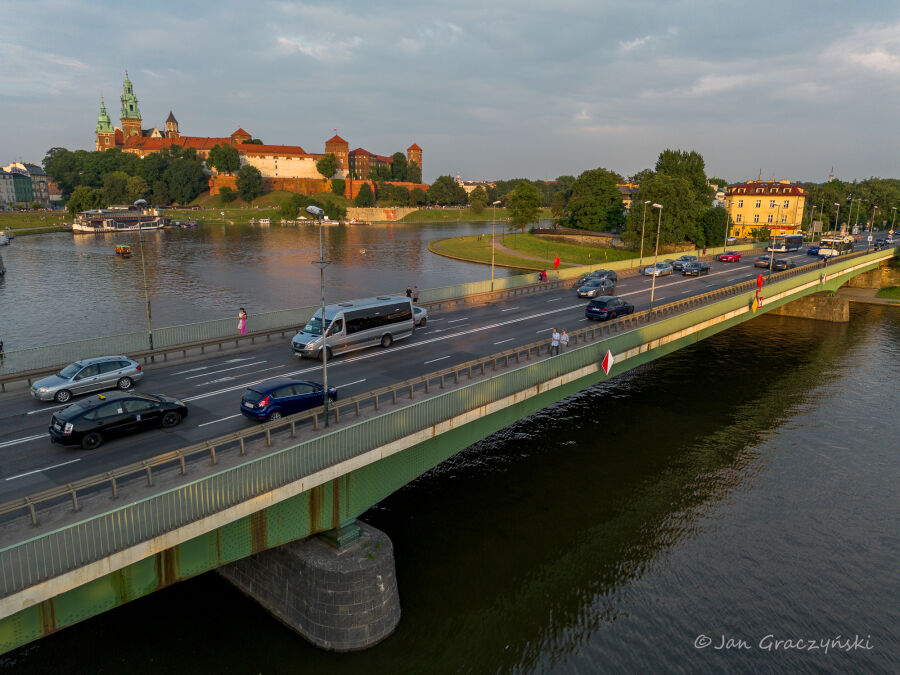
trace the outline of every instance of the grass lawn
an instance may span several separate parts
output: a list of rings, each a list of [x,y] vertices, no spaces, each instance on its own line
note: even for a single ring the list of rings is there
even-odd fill
[[[481,213],[476,213],[470,209],[420,209],[409,214],[398,220],[398,222],[415,223],[454,222],[491,222],[494,210],[490,207],[485,207]],[[509,217],[505,208],[496,208],[496,216],[498,224]],[[541,209],[538,218],[544,220],[553,218],[549,209]],[[505,228],[504,224],[497,228],[501,230]]]
[[[876,297],[889,299],[900,300],[900,286],[895,286],[891,287],[880,289],[876,295]]]
[[[24,212],[0,212],[0,230],[10,229],[19,232],[30,230],[48,231],[52,229],[63,229],[62,224],[70,221],[68,214],[63,211],[44,212],[36,211],[26,211]]]
[[[498,240],[505,247],[532,256],[539,257],[546,260],[553,260],[556,256],[560,257],[562,263],[585,265],[624,260],[638,257],[638,253],[633,251],[584,245],[577,243],[577,239],[571,243],[542,238],[528,233],[510,233]]]
[[[436,240],[429,243],[429,248],[432,252],[445,254],[457,258],[490,264],[491,260],[490,236],[471,235],[471,236],[458,237]],[[516,256],[497,250],[495,254],[495,265],[525,269],[544,269],[545,266],[536,261]]]

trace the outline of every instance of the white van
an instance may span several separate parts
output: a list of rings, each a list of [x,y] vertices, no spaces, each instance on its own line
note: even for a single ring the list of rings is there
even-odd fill
[[[327,354],[329,359],[334,355],[378,345],[389,347],[394,341],[408,337],[414,333],[413,309],[411,299],[404,296],[381,296],[325,306],[325,324],[327,328]],[[305,327],[293,337],[291,345],[297,357],[322,358],[322,330],[321,309],[309,319]]]

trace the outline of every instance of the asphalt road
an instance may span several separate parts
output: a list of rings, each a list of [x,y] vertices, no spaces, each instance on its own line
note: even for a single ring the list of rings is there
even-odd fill
[[[171,430],[153,430],[109,441],[93,452],[51,444],[47,429],[52,412],[64,406],[35,401],[23,390],[0,394],[0,502],[33,493],[253,425],[239,410],[240,397],[247,386],[277,375],[321,381],[321,366],[317,361],[300,360],[292,354],[288,339],[264,343],[244,350],[210,354],[184,362],[148,364],[137,391],[172,395],[188,403],[190,413],[181,425]],[[389,349],[374,348],[337,357],[329,363],[329,385],[337,388],[341,399],[481,356],[549,337],[553,327],[573,331],[585,325],[584,308],[588,300],[578,298],[572,289],[561,289],[430,316],[426,327],[417,329],[411,338],[397,342]],[[656,279],[655,306],[753,278],[762,270],[753,268],[754,255],[737,263],[712,262],[709,276],[683,277],[680,273]],[[637,311],[649,307],[651,278],[641,276],[621,279],[615,292],[636,306]],[[815,261],[802,252],[777,255],[802,265]]]

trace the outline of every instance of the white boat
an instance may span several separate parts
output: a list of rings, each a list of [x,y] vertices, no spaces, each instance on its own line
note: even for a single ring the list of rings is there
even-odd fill
[[[72,225],[72,232],[77,233],[111,233],[132,232],[163,229],[169,225],[169,220],[159,215],[158,211],[154,208],[140,209],[133,207],[113,207],[109,209],[103,209],[91,210],[78,213]]]
[[[2,233],[0,233],[0,245],[7,245],[11,242],[8,236]]]

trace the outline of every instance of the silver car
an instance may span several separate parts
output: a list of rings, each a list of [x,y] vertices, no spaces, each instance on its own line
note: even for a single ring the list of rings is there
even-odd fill
[[[607,295],[611,294],[615,288],[615,283],[609,278],[604,277],[602,278],[591,279],[576,290],[579,297],[591,297]]]
[[[414,322],[416,327],[425,327],[427,322],[427,309],[418,305],[414,305],[413,310]]]
[[[124,356],[119,355],[98,357],[82,360],[69,365],[56,374],[37,381],[32,385],[30,392],[33,398],[43,401],[56,401],[60,403],[68,403],[74,395],[94,391],[115,388],[125,391],[129,390],[144,376],[140,364]]]
[[[649,276],[656,276],[671,275],[673,272],[673,268],[671,264],[664,262],[659,262],[654,266],[647,267],[643,270],[643,274]]]

